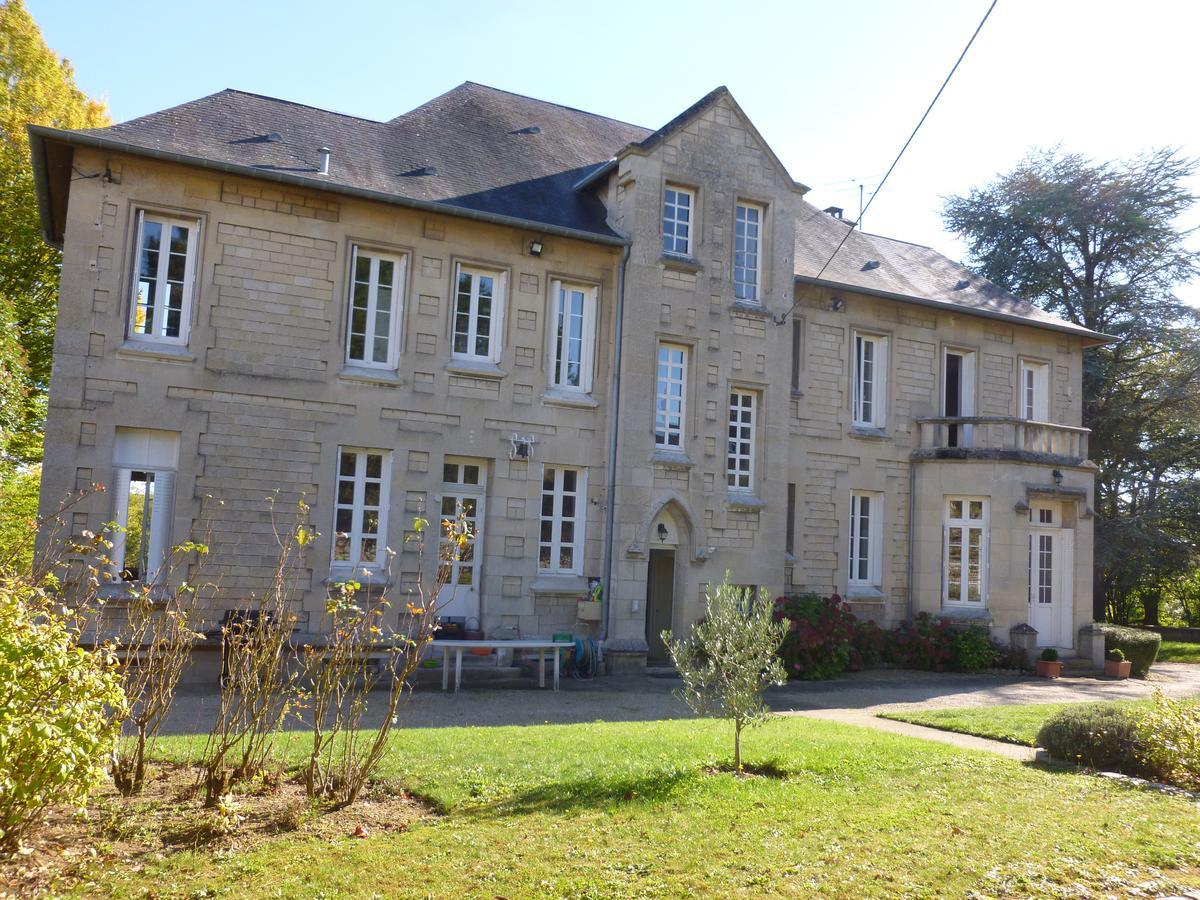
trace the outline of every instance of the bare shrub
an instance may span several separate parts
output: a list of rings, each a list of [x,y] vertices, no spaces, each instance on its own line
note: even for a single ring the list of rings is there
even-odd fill
[[[343,584],[330,598],[327,609],[331,625],[325,645],[304,647],[306,682],[313,709],[313,742],[304,778],[308,795],[341,806],[352,804],[375,773],[385,753],[401,700],[410,689],[411,677],[435,631],[437,599],[452,566],[475,536],[461,510],[456,518],[442,521],[438,566],[432,584],[427,585],[424,567],[428,521],[420,517],[413,521],[413,539],[417,542],[419,579],[417,585],[399,613],[397,628],[387,633],[385,621],[391,606],[385,591],[374,593],[356,581]],[[385,676],[390,678],[386,707],[380,727],[374,733],[360,728],[371,692]],[[373,665],[372,658],[382,656],[383,665]]]
[[[276,523],[275,534],[279,551],[269,585],[261,595],[251,599],[249,608],[222,624],[223,675],[217,714],[202,755],[202,777],[206,807],[215,808],[234,785],[266,773],[276,737],[294,698],[287,663],[291,636],[298,621],[294,600],[296,580],[303,566],[306,548],[316,536],[309,524],[309,505],[300,500],[290,526],[283,532]],[[274,497],[268,500],[274,510]]]

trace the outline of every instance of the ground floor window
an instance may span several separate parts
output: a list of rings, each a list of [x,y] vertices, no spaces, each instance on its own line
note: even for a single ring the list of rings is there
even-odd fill
[[[943,602],[947,604],[983,608],[987,603],[988,499],[980,497],[949,497],[946,501],[944,540]]]
[[[174,510],[174,488],[179,452],[179,433],[168,431],[117,427],[114,441],[113,514],[114,531],[111,536],[112,546],[109,555],[115,575],[126,582],[152,583],[159,578],[170,551]]]
[[[874,492],[854,491],[851,495],[849,563],[848,585],[852,587],[878,587],[881,583],[881,561],[882,495]]]
[[[538,560],[538,570],[554,573],[578,574],[582,572],[582,554],[584,531],[584,488],[585,472],[581,469],[546,465],[543,472]]]
[[[386,551],[389,469],[390,455],[389,451],[340,446],[338,454],[335,500],[335,516],[332,560],[335,567],[378,569],[386,566]]]

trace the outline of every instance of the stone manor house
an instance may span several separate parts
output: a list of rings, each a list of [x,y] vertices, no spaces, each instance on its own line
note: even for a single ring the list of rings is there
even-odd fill
[[[442,614],[488,633],[593,635],[622,666],[663,661],[662,628],[682,628],[699,617],[704,591],[728,570],[736,583],[783,591],[842,592],[860,616],[893,625],[920,611],[988,623],[999,640],[1036,629],[1036,644],[1091,655],[1080,636],[1091,620],[1093,471],[1081,422],[1081,351],[1105,338],[1040,311],[926,247],[856,231],[833,211],[816,210],[727,90],[720,87],[656,131],[468,82],[386,123],[230,90],[101,130],[30,129],[45,239],[64,250],[41,506],[51,512],[67,490],[99,481],[109,487],[72,512],[75,531],[145,518],[137,541],[116,534],[114,560],[124,580],[155,580],[170,546],[191,533],[206,495],[221,499],[207,578],[220,578],[222,606],[235,610],[268,582],[277,550],[266,496],[278,489],[282,509],[305,497],[319,532],[301,588],[305,630],[319,632],[329,585],[354,576],[403,591],[416,581],[416,556],[403,541],[415,515],[466,512],[478,530],[472,553],[455,567]],[[578,603],[595,581],[604,587],[599,618]]]

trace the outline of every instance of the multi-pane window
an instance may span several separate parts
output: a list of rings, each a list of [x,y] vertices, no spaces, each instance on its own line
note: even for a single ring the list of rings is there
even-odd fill
[[[887,359],[886,338],[855,333],[853,341],[853,397],[852,421],[854,425],[877,428],[884,427],[885,419]]]
[[[405,266],[405,258],[380,254],[354,246],[352,257],[350,293],[348,308],[347,361],[388,368],[396,368],[399,347],[399,336],[402,313],[402,290]]]
[[[179,433],[166,431],[117,427],[113,455],[113,494],[115,531],[109,537],[112,543],[109,555],[115,576],[124,581],[151,583],[158,579],[169,554],[174,504],[174,484],[179,452]]]
[[[338,452],[333,553],[333,565],[377,569],[386,566],[386,527],[388,482],[387,465],[390,454],[382,450],[340,447]]]
[[[538,561],[538,569],[551,573],[578,574],[582,571],[582,553],[584,533],[584,471],[576,468],[546,466],[543,473]]]
[[[753,490],[753,464],[755,437],[755,407],[756,395],[749,391],[735,389],[730,391],[729,401],[727,459],[727,487],[736,490]]]
[[[947,498],[944,549],[944,603],[982,607],[987,603],[986,566],[988,525],[987,514],[988,501],[984,498]]]
[[[853,585],[878,587],[881,582],[881,554],[882,494],[856,491],[851,494],[849,563],[848,584]]]
[[[671,344],[659,344],[658,351],[656,391],[655,439],[657,447],[665,449],[681,449],[683,444],[684,421],[686,406],[686,387],[688,356],[688,348]]]
[[[1048,420],[1048,366],[1044,363],[1021,360],[1020,417],[1028,420],[1043,421]]]
[[[504,299],[504,279],[501,274],[460,266],[457,274],[454,307],[452,353],[455,358],[495,362],[499,360],[500,340]]]
[[[131,306],[130,333],[132,337],[175,343],[186,343],[190,320],[190,309],[193,290],[198,224],[197,220],[180,220],[139,212],[136,243],[136,255]]]
[[[443,482],[441,504],[441,542],[440,547],[441,573],[447,586],[478,589],[479,558],[476,549],[479,543],[486,477],[484,469],[480,463],[463,460],[446,460],[443,465]],[[465,545],[460,548],[450,543],[451,530],[460,515],[469,535]]]
[[[693,214],[695,202],[695,192],[683,188],[670,186],[664,189],[663,210],[663,252],[674,255],[690,256],[692,251]]]
[[[738,203],[736,207],[735,228],[734,265],[733,272],[735,299],[753,302],[759,302],[761,275],[761,241],[764,211],[760,206],[750,204]]]
[[[552,285],[552,335],[550,381],[551,387],[586,393],[591,391],[594,360],[594,335],[596,312],[596,288],[554,281]]]

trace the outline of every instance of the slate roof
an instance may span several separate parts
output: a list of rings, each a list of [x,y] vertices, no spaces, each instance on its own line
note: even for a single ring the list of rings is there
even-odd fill
[[[394,202],[452,211],[525,227],[622,244],[623,239],[608,227],[602,202],[585,186],[601,179],[624,149],[645,152],[724,96],[736,105],[726,88],[719,86],[657,131],[469,81],[386,123],[231,89],[103,129],[64,131],[32,126],[30,130],[44,229],[52,244],[60,241],[71,158],[55,148],[76,143],[147,155]],[[982,315],[1021,320],[1097,340],[1101,336],[1050,315],[1004,291],[929,248],[852,230],[844,245],[822,275],[819,282],[940,307],[956,307]],[[812,281],[850,226],[803,202],[805,213],[797,223],[795,274],[798,281]],[[318,173],[321,146],[331,150],[329,175]]]
[[[914,301],[933,307],[954,308],[996,318],[1017,319],[1100,341],[1103,336],[1055,316],[1014,295],[929,247],[856,230],[851,223],[836,218],[805,203],[805,215],[797,220],[794,271],[798,281],[838,286],[866,293]],[[845,242],[817,279],[818,274],[845,235]]]
[[[388,122],[379,122],[231,89],[107,128],[67,132],[159,152],[309,179],[323,187],[338,186],[483,212],[616,238],[606,224],[604,209],[595,195],[573,191],[574,184],[625,146],[649,136],[651,130],[590,113],[468,82]],[[318,174],[319,147],[332,150],[329,176]],[[437,174],[417,174],[428,166]],[[267,140],[272,132],[282,140]]]

